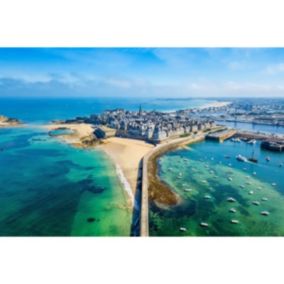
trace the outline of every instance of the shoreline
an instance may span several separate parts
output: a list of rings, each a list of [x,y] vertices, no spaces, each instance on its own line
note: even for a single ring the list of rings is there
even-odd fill
[[[93,146],[100,143],[100,141],[94,138],[93,133],[94,130],[91,124],[83,123],[51,123],[53,124],[42,125],[43,128],[48,130],[50,137],[50,132],[56,130],[62,130],[66,129],[74,132],[70,134],[56,135],[52,136],[57,139],[75,147],[82,148],[87,148]]]
[[[115,162],[113,158],[103,149],[98,149],[103,152],[113,164],[114,165],[116,174],[122,186],[124,191],[126,192],[129,199],[132,205],[135,207],[135,198],[132,190],[130,185],[128,181],[119,164]]]
[[[58,135],[52,136],[55,138],[74,147],[96,149],[103,151],[114,165],[118,179],[126,192],[132,206],[137,207],[135,198],[136,192],[140,182],[141,176],[141,170],[140,168],[142,159],[154,146],[142,140],[116,137],[111,137],[103,139],[96,139],[93,134],[94,129],[91,124],[83,123],[62,123],[54,124],[44,125],[42,126],[49,131],[52,131],[58,129],[67,129],[75,132],[71,134]]]
[[[140,236],[149,236],[149,202],[152,201],[156,203],[156,205],[160,207],[176,205],[182,202],[181,198],[174,192],[172,190],[168,185],[161,181],[157,174],[157,160],[163,155],[168,152],[178,148],[185,145],[201,141],[205,139],[205,134],[201,133],[202,134],[187,137],[183,138],[178,138],[168,142],[161,144],[148,153],[143,159],[143,171],[142,186],[141,209],[141,217]]]
[[[129,196],[131,200],[134,207],[137,205],[135,199],[136,193],[140,183],[141,175],[141,170],[140,166],[143,158],[154,146],[141,140],[115,137],[104,139],[101,144],[96,147],[98,149],[104,151],[114,164],[116,168],[117,175]]]

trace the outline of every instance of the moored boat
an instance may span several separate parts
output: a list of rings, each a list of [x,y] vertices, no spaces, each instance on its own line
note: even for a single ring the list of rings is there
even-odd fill
[[[248,161],[247,158],[239,154],[239,155],[236,156],[236,159],[239,161],[243,162],[247,162]]]

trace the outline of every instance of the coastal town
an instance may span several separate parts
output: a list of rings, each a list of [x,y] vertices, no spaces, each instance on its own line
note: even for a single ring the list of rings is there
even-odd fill
[[[202,131],[208,131],[216,126],[214,120],[205,119],[191,118],[187,113],[173,112],[143,111],[140,105],[139,111],[129,111],[122,109],[107,110],[101,114],[95,114],[88,117],[77,117],[77,118],[65,121],[66,124],[79,123],[85,123],[93,125],[95,130],[94,131],[95,136],[99,139],[105,138],[110,135],[120,137],[144,140],[151,143],[156,144],[166,140],[188,135]],[[110,129],[116,130],[111,132]]]
[[[153,202],[159,206],[171,206],[180,204],[182,198],[174,192],[163,182],[158,177],[158,170],[157,165],[159,158],[168,152],[185,145],[205,140],[213,140],[220,142],[230,139],[234,143],[242,141],[249,144],[255,144],[259,139],[261,148],[269,151],[280,152],[284,151],[284,137],[280,134],[271,134],[234,129],[223,124],[221,118],[228,121],[237,105],[244,114],[237,116],[243,118],[247,122],[248,117],[256,119],[263,111],[267,117],[271,117],[264,110],[266,105],[251,108],[237,101],[219,103],[201,108],[195,108],[172,111],[168,112],[143,110],[141,105],[136,111],[125,110],[120,108],[107,110],[99,114],[92,114],[88,116],[82,116],[64,120],[55,120],[43,127],[47,129],[50,137],[59,139],[78,148],[90,148],[95,147],[102,150],[114,161],[118,175],[129,196],[129,208],[135,207],[136,213],[135,224],[140,224],[139,231],[135,235],[149,235],[148,209],[148,202]],[[2,127],[9,126],[16,126],[20,124],[19,120],[1,116],[0,120]],[[237,161],[258,163],[258,159],[252,155],[248,157],[239,154],[235,157]],[[275,104],[274,117],[282,118],[283,108]],[[274,125],[278,125],[281,119],[268,121]],[[141,191],[141,201],[136,195]],[[270,157],[266,156],[267,162]]]
[[[284,126],[284,107],[283,100],[279,99],[242,99],[231,99],[230,103],[222,107],[217,108],[215,107],[210,107],[194,112],[199,116],[214,120],[218,122],[234,122],[249,123],[263,125],[280,126]]]

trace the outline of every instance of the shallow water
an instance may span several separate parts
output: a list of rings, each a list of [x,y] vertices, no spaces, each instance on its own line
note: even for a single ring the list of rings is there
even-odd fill
[[[284,154],[268,152],[260,149],[259,144],[253,146],[243,142],[235,143],[228,141],[222,143],[208,141],[190,145],[185,149],[177,150],[166,154],[159,159],[159,172],[161,179],[165,182],[184,199],[181,204],[169,209],[160,209],[151,203],[150,220],[150,235],[181,235],[202,236],[206,235],[219,236],[247,236],[284,235],[284,182],[283,178],[284,167],[279,167],[280,163],[284,161]],[[236,155],[241,154],[247,157],[251,156],[254,147],[256,157],[260,160],[258,164],[240,162],[235,159]],[[267,211],[271,214],[267,216],[261,215],[261,211]],[[201,222],[207,223],[209,227],[200,227]],[[231,197],[237,201],[232,203],[226,200]],[[230,220],[237,220],[239,224],[232,224]],[[267,162],[265,157],[270,155],[271,161]],[[180,227],[186,228],[187,232],[181,232]],[[228,212],[231,208],[235,209],[236,213]],[[275,187],[272,183],[276,183]]]
[[[97,150],[88,150],[76,149],[59,142],[54,138],[49,137],[44,130],[33,128],[0,129],[0,235],[6,236],[118,236],[130,235],[131,218],[132,212],[127,206],[128,196],[118,180],[114,166],[104,154]]]

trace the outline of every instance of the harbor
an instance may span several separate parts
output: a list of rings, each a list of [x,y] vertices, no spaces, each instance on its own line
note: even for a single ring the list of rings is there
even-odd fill
[[[181,200],[180,204],[170,209],[161,208],[150,201],[150,215],[149,220],[150,224],[149,235],[202,236],[251,236],[284,235],[284,200],[283,195],[284,183],[282,178],[284,170],[283,166],[284,156],[280,153],[267,151],[260,147],[260,140],[250,144],[244,141],[234,142],[232,137],[221,144],[211,140],[207,140],[189,145],[188,147],[169,152],[158,159],[159,175],[160,179],[171,188],[173,192],[179,196]],[[249,160],[253,153],[258,162],[256,163]],[[245,157],[245,161],[237,159],[238,155]]]

